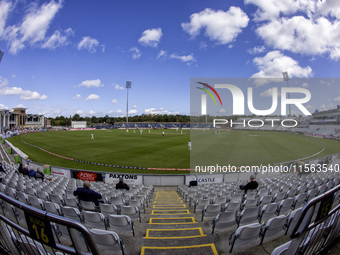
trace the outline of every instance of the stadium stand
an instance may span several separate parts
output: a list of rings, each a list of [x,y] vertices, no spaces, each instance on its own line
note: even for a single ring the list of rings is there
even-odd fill
[[[40,252],[37,254],[74,254],[84,252],[95,254],[134,254],[138,253],[147,254],[157,251],[169,254],[178,249],[184,254],[197,254],[197,247],[204,249],[206,254],[216,254],[217,250],[224,250],[233,253],[252,247],[256,250],[269,242],[278,241],[274,254],[283,249],[288,254],[306,253],[328,249],[339,236],[340,224],[340,177],[338,172],[319,173],[300,175],[291,173],[258,180],[259,186],[256,191],[245,194],[239,190],[240,183],[231,182],[204,184],[194,187],[180,186],[163,191],[161,187],[138,185],[132,185],[130,191],[118,192],[109,185],[98,182],[93,183],[93,189],[103,194],[108,200],[97,208],[78,203],[76,198],[68,197],[71,192],[81,185],[83,181],[55,176],[48,182],[40,182],[16,172],[16,165],[3,162],[6,173],[0,184],[0,250],[13,254]],[[52,237],[56,244],[51,244],[42,239],[38,240],[29,230],[27,214],[38,219],[42,218],[50,222],[51,232],[48,238]],[[331,198],[330,211],[323,215],[318,214],[327,198]],[[230,245],[225,244],[220,238],[230,236]],[[301,233],[301,223],[308,227]],[[120,211],[113,203],[119,203]],[[338,160],[328,164],[339,164]],[[205,235],[207,231],[213,233],[209,236]],[[129,198],[129,205],[123,197]],[[186,224],[177,224],[182,220]],[[281,194],[287,194],[286,199]],[[190,209],[189,204],[195,205]],[[288,235],[293,236],[290,241]],[[34,194],[29,195],[27,190]],[[202,217],[202,221],[196,220]],[[188,231],[189,236],[184,235]]]

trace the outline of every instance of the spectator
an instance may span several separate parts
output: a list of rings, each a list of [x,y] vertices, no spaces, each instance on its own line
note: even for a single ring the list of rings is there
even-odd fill
[[[24,172],[21,172],[25,175],[29,175],[28,165],[25,165],[25,167],[23,167],[22,171]]]
[[[258,185],[258,183],[255,179],[255,177],[256,176],[252,175],[250,177],[250,182],[249,182],[244,186],[245,185],[240,185],[240,189],[242,190],[246,190],[245,191],[246,194],[248,190],[250,190],[257,189]]]
[[[42,179],[42,181],[44,181],[45,175],[44,174],[40,168],[38,168],[36,173],[35,176],[36,179]]]
[[[99,199],[103,198],[102,197],[102,195],[90,189],[91,185],[89,181],[84,181],[83,184],[83,188],[77,188],[73,193],[74,196],[78,196],[78,199],[81,200],[86,201],[90,201],[94,202],[96,206],[99,206]]]
[[[18,172],[22,174],[23,174],[23,168],[22,163],[20,163],[18,168]]]
[[[116,189],[124,189],[129,190],[129,186],[125,183],[123,181],[123,177],[119,177],[119,181],[116,185]]]
[[[193,186],[197,186],[198,183],[197,182],[196,177],[192,177],[192,179],[189,183],[189,187]]]

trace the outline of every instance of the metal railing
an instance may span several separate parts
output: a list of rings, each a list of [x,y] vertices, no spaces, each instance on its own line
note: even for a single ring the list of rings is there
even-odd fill
[[[0,249],[7,254],[20,254],[20,249],[22,250],[28,249],[28,254],[39,254],[34,248],[42,250],[47,254],[56,254],[56,252],[63,254],[89,254],[100,255],[96,245],[91,236],[90,232],[87,227],[77,221],[52,214],[32,207],[6,195],[0,192],[1,213],[0,216]],[[13,214],[17,210],[21,210],[24,212],[28,228],[27,229],[22,226],[15,215],[15,220],[12,220],[5,216],[4,203],[7,203],[14,206]],[[60,229],[62,227],[67,230],[71,241],[71,246],[63,245],[59,239],[60,237]],[[53,232],[47,232],[50,228]],[[22,248],[26,245],[27,248]]]
[[[288,249],[286,254],[301,254],[305,255],[310,254],[323,254],[329,250],[340,235],[340,207],[339,198],[340,184],[330,190],[314,198],[305,205],[302,209],[301,214],[297,222],[291,235],[292,241]],[[334,208],[333,203],[338,203]]]

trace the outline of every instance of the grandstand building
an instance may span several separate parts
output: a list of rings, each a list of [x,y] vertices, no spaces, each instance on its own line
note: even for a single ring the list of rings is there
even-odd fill
[[[4,109],[0,109],[0,124],[1,130],[5,129],[10,130],[18,128],[27,128],[46,127],[47,121],[46,117],[44,115],[34,114],[27,114],[26,112],[27,108],[17,107],[19,108],[13,108],[13,110]]]
[[[313,118],[310,124],[315,125],[331,125],[340,124],[340,105],[337,105],[337,108],[329,110],[323,111],[316,111],[312,114]]]

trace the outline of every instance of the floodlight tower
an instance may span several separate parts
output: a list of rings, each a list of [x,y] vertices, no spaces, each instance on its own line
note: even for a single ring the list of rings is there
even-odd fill
[[[128,124],[128,91],[131,87],[132,82],[130,81],[126,81],[127,96],[127,106],[126,110],[127,108],[126,113],[126,121]]]
[[[289,86],[289,82],[288,84],[289,78],[289,76],[287,71],[286,71],[282,73],[284,81],[287,81],[287,89]],[[291,116],[291,106],[289,103],[289,115],[287,116]],[[287,93],[288,99],[290,99],[290,93]]]

